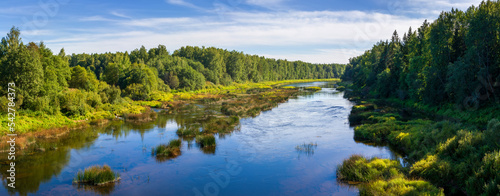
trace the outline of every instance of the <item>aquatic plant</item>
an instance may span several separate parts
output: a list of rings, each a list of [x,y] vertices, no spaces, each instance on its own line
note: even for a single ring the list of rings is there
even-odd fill
[[[74,182],[77,183],[87,184],[94,185],[102,185],[107,183],[114,182],[119,180],[120,174],[116,172],[113,172],[111,169],[108,165],[103,165],[105,166],[92,166],[87,168],[83,171],[80,170],[76,175],[75,179],[74,177]]]
[[[152,150],[152,155],[157,157],[164,158],[174,158],[180,155],[181,153],[180,148],[182,144],[182,141],[179,139],[172,139],[167,145],[163,144],[159,145]]]
[[[323,88],[314,86],[312,87],[306,87],[305,90],[312,91],[319,91]]]
[[[212,134],[208,135],[197,135],[196,138],[196,143],[200,145],[201,148],[211,147],[215,147],[216,145],[216,141],[214,135],[210,135]]]
[[[176,133],[179,137],[188,138],[193,138],[197,135],[200,134],[199,128],[195,127],[180,127],[176,132]]]
[[[295,148],[297,152],[304,153],[308,155],[310,155],[314,154],[314,149],[317,148],[317,143],[312,143],[313,142],[306,144],[306,143],[299,145],[298,144]]]

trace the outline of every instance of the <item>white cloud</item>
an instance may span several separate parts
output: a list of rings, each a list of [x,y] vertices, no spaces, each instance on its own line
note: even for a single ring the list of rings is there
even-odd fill
[[[246,0],[245,3],[252,5],[253,5],[270,9],[283,9],[285,6],[284,1],[286,0]]]
[[[177,5],[191,8],[200,10],[204,10],[204,9],[193,4],[188,2],[185,0],[166,0],[166,2],[173,5]]]
[[[111,13],[110,11],[110,14],[118,17],[131,19],[131,17],[122,13],[116,11],[112,11]]]
[[[394,29],[405,33],[410,25],[415,29],[424,19],[415,19],[373,12],[347,11],[336,12],[328,11],[309,12],[301,11],[284,12],[267,13],[261,12],[228,12],[223,20],[216,17],[149,18],[128,20],[124,19],[109,21],[109,19],[97,16],[86,18],[85,21],[103,21],[106,25],[83,32],[79,31],[74,35],[67,34],[64,40],[58,39],[48,40],[44,42],[56,51],[60,48],[64,47],[68,53],[122,51],[135,49],[143,45],[148,48],[163,44],[167,46],[171,51],[186,45],[203,46],[213,46],[223,48],[243,50],[248,53],[248,48],[257,48],[261,47],[270,48],[276,47],[287,48],[281,53],[271,53],[272,57],[306,61],[320,63],[346,62],[353,55],[357,55],[378,41],[390,38]],[[259,55],[269,54],[269,52],[262,50]],[[348,52],[337,49],[331,48],[346,48]],[[319,47],[328,50],[318,50]]]

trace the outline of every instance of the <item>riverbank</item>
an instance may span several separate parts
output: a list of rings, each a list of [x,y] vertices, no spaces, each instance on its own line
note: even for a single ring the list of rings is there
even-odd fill
[[[111,104],[106,104],[96,108],[91,112],[86,113],[84,116],[65,116],[61,114],[52,115],[41,112],[19,111],[15,120],[16,124],[17,142],[18,148],[23,149],[35,142],[36,138],[55,137],[62,135],[72,130],[91,125],[103,124],[109,121],[118,119],[133,120],[142,116],[149,117],[150,108],[161,108],[169,110],[175,110],[189,103],[202,102],[218,102],[218,104],[234,105],[231,108],[227,107],[225,112],[229,115],[254,116],[261,112],[259,111],[274,107],[273,103],[278,102],[278,100],[271,102],[260,101],[261,105],[255,105],[247,104],[236,111],[231,111],[237,102],[242,103],[255,103],[250,100],[273,98],[277,97],[282,101],[294,93],[285,91],[294,89],[281,89],[280,86],[293,83],[324,81],[338,82],[338,79],[318,79],[316,80],[295,80],[275,81],[256,83],[235,83],[229,86],[215,85],[208,85],[203,89],[195,91],[178,91],[166,92],[156,91],[152,93],[149,100],[134,101],[128,98],[122,98],[119,103]],[[1,141],[6,141],[7,127],[8,120],[6,114],[0,117],[1,124],[0,131],[2,135]],[[6,142],[1,142],[0,147],[3,149]],[[259,95],[262,94],[260,98],[255,96],[247,96],[250,95]],[[272,92],[267,95],[261,93],[265,92]]]
[[[346,97],[356,102],[349,117],[350,122],[354,127],[354,140],[389,145],[405,155],[408,164],[405,169],[408,170],[406,177],[414,179],[424,179],[436,186],[444,188],[446,194],[457,195],[463,194],[474,195],[493,195],[499,193],[500,175],[500,123],[498,119],[498,106],[485,107],[470,111],[461,111],[450,106],[434,107],[413,102],[394,99],[363,99],[357,91],[347,87]]]

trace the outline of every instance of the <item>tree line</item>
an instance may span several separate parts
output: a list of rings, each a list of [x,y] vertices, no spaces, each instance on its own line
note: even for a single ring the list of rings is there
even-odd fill
[[[54,54],[43,42],[37,43],[31,42],[24,44],[20,37],[20,30],[14,27],[2,40],[0,46],[0,95],[5,99],[7,82],[15,82],[17,90],[17,103],[19,108],[34,111],[42,111],[49,114],[83,115],[94,107],[109,107],[122,101],[127,97],[134,100],[148,100],[153,92],[158,91],[169,92],[173,89],[183,91],[188,91],[201,89],[208,85],[230,85],[234,82],[251,82],[272,81],[292,79],[306,79],[339,78],[345,70],[345,65],[339,64],[314,64],[297,61],[277,60],[255,55],[250,55],[235,51],[230,51],[211,47],[207,48],[187,46],[179,49],[170,54],[163,44],[155,48],[147,49],[143,46],[130,52],[79,54],[66,55],[63,47],[58,54]]]
[[[390,40],[380,41],[362,55],[357,57],[351,58],[342,79],[353,81],[353,85],[366,96],[381,98],[396,97],[402,99],[407,99],[431,105],[436,105],[456,103],[464,108],[475,108],[500,101],[500,40],[499,36],[500,28],[500,1],[483,1],[478,7],[472,6],[465,11],[454,9],[448,12],[442,12],[437,20],[431,23],[426,21],[416,30],[409,29],[401,39],[395,30]]]

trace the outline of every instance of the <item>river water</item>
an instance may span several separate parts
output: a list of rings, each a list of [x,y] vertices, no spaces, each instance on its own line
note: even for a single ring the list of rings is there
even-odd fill
[[[17,174],[16,189],[7,189],[6,176],[7,165],[1,165],[3,185],[0,189],[0,195],[18,194],[23,195],[93,195],[97,194],[110,195],[357,195],[357,188],[339,184],[336,180],[336,166],[354,153],[369,157],[398,158],[388,147],[377,147],[355,142],[353,138],[353,128],[349,126],[348,117],[353,104],[347,100],[328,83],[316,82],[291,85],[300,87],[313,86],[324,86],[321,91],[293,98],[273,109],[262,113],[254,118],[245,118],[240,120],[240,125],[232,134],[216,135],[217,147],[213,151],[202,150],[190,141],[183,141],[180,156],[169,160],[158,160],[151,155],[151,148],[177,138],[176,131],[181,124],[190,123],[189,117],[196,114],[173,115],[162,114],[153,122],[139,124],[116,122],[104,127],[92,127],[79,131],[72,131],[66,136],[55,141],[40,142],[46,151],[22,156],[17,162]],[[93,165],[107,165],[121,174],[121,181],[112,185],[97,188],[77,186],[71,183],[77,171]]]

